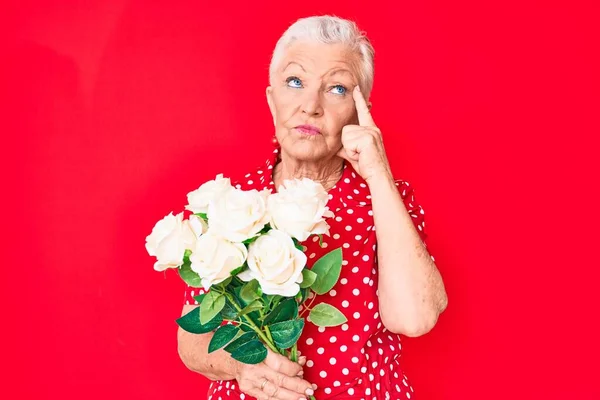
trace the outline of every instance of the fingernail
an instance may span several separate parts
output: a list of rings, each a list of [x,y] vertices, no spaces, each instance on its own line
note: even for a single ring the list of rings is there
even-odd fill
[[[312,386],[314,390],[316,390],[318,386],[317,385],[313,383],[311,386]]]
[[[308,388],[305,392],[307,396],[312,396],[314,393],[313,389]]]

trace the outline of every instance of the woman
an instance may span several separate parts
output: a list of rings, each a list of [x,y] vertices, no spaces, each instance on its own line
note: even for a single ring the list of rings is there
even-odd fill
[[[370,114],[371,104],[367,102],[373,83],[373,48],[353,22],[329,16],[300,19],[287,30],[275,46],[270,68],[270,85],[265,92],[275,127],[275,158],[238,181],[236,187],[246,190],[269,188],[274,192],[285,179],[307,177],[321,183],[329,193],[329,206],[336,216],[328,220],[331,236],[324,239],[323,248],[315,241],[305,241],[308,266],[332,248],[343,247],[344,260],[340,279],[329,295],[319,296],[314,304],[324,301],[342,310],[349,320],[345,325],[324,329],[307,323],[297,345],[303,356],[296,364],[272,352],[261,365],[245,365],[234,360],[223,350],[206,354],[211,335],[193,335],[179,329],[179,353],[187,367],[213,380],[209,392],[209,399],[269,399],[296,400],[314,394],[317,399],[412,399],[413,390],[399,366],[400,334],[413,337],[423,335],[432,329],[447,303],[443,282],[433,260],[426,250],[423,210],[415,201],[411,186],[406,182],[393,179],[379,131]],[[184,315],[194,307],[193,288],[187,288]]]

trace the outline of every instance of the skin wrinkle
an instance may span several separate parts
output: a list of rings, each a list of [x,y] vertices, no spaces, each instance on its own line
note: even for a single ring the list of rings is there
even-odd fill
[[[282,161],[275,167],[274,182],[277,188],[285,179],[306,177],[320,183],[327,189],[333,186],[341,176],[343,160],[334,156],[342,148],[341,131],[345,125],[358,123],[358,120],[351,92],[356,83],[357,56],[341,44],[331,45],[297,42],[290,46],[282,63],[285,67],[275,71],[273,86],[269,86],[266,91],[267,99],[274,121],[276,137],[282,149]],[[316,125],[321,131],[322,135],[310,136],[301,135],[292,128],[304,124]],[[285,80],[291,76],[297,76],[303,84],[300,88],[292,87]],[[346,89],[345,95],[335,94],[330,90],[336,85],[343,85]]]
[[[273,71],[271,85],[266,88],[267,102],[273,118],[275,135],[281,147],[280,161],[271,172],[276,188],[286,179],[306,177],[320,183],[328,190],[339,180],[345,162],[349,162],[366,182],[372,195],[372,205],[378,245],[375,257],[378,263],[379,311],[381,322],[391,332],[417,337],[430,330],[448,303],[441,276],[425,247],[394,183],[383,147],[380,130],[374,125],[369,112],[368,93],[363,94],[354,88],[360,81],[360,58],[343,44],[326,44],[296,42],[288,47],[281,63],[285,68]],[[310,384],[297,376],[305,362],[293,363],[282,356],[271,353],[263,363],[252,366],[242,365],[221,349],[208,355],[207,350],[212,334],[195,335],[179,330],[178,349],[181,359],[190,370],[200,373],[212,380],[227,380],[236,379],[240,390],[255,397],[264,398],[277,390],[283,395],[291,390],[301,398]],[[301,134],[294,127],[309,123],[321,129],[321,135],[311,136]],[[287,81],[291,75],[301,80],[297,87]],[[260,390],[260,384],[268,377],[268,383],[264,391]],[[343,85],[347,90],[341,95],[336,85]],[[183,314],[187,314],[194,306],[184,306]],[[359,124],[357,106],[360,110],[361,120],[369,123]],[[280,387],[290,382],[294,388]]]

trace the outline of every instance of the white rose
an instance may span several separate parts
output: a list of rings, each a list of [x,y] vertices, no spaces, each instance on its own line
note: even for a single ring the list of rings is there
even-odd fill
[[[189,228],[193,233],[195,238],[198,238],[208,230],[208,224],[204,220],[199,217],[195,215],[190,215],[189,220],[184,221],[184,224],[187,224]],[[192,246],[187,248],[192,249],[195,245],[195,241],[194,239]]]
[[[287,180],[278,188],[278,192],[271,195],[268,200],[268,210],[270,215],[272,227],[283,231],[301,242],[305,240],[312,234],[324,234],[329,235],[329,226],[324,218],[333,217],[333,213],[327,208],[328,195],[322,185],[308,178]]]
[[[269,217],[267,213],[267,198],[270,194],[270,190],[264,190],[260,192],[256,190],[245,191],[233,188],[222,193],[218,200],[210,202],[207,215],[209,223],[209,231],[214,234],[221,236],[233,242],[242,242],[257,235],[269,221]]]
[[[218,198],[223,192],[231,188],[230,178],[223,178],[223,174],[218,174],[215,180],[208,181],[192,192],[188,193],[187,198],[189,204],[184,208],[195,213],[207,213],[209,203],[213,200]]]
[[[154,265],[154,269],[158,271],[163,271],[169,268],[176,268],[182,265],[185,250],[192,248],[197,237],[190,227],[188,221],[183,222],[183,212],[175,216],[171,213],[156,223],[150,235],[146,236],[146,248],[150,256],[155,256],[157,260]]]
[[[247,258],[248,252],[245,246],[240,243],[233,243],[223,238],[219,237],[208,232],[197,239],[195,247],[190,255],[191,269],[200,276],[203,289],[208,290],[213,284],[217,284],[228,278],[233,270],[243,265]]]
[[[303,280],[302,271],[306,264],[307,259],[306,255],[295,247],[292,238],[282,231],[273,229],[261,236],[249,246],[247,262],[249,269],[238,274],[239,278],[245,281],[257,279],[262,289],[263,293],[268,294],[287,296],[295,296],[300,290],[299,284]]]

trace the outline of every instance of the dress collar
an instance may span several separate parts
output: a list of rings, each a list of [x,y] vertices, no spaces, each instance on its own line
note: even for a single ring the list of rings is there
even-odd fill
[[[348,162],[344,161],[344,166],[341,178],[328,192],[329,196],[328,207],[335,212],[350,207],[371,207],[371,199],[370,192],[366,183]],[[273,167],[279,162],[280,156],[280,148],[278,147],[273,151],[273,155],[258,170],[259,179],[263,187],[270,189],[273,194],[277,191],[272,177]]]

